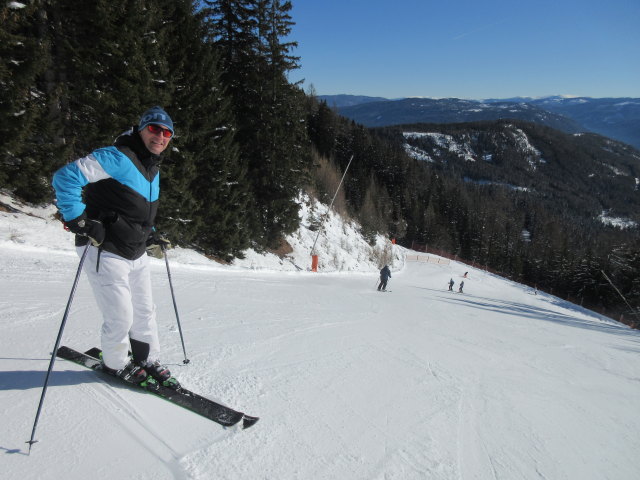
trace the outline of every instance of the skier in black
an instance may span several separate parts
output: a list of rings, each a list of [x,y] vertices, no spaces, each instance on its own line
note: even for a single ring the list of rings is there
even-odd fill
[[[449,291],[453,291],[454,282],[453,279],[450,279],[449,283],[449,287],[448,289]]]
[[[459,288],[458,294],[459,293],[463,293],[463,291],[464,281],[461,281]]]
[[[380,282],[377,289],[379,291],[386,291],[386,286],[389,278],[391,278],[391,273],[389,268],[386,264],[383,269],[380,270]]]

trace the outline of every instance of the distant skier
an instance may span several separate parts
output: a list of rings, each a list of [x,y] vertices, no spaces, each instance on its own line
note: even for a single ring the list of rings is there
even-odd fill
[[[467,278],[468,272],[465,272],[463,276],[463,278]]]
[[[389,268],[386,264],[380,271],[380,282],[377,289],[379,291],[386,291],[386,289],[387,283],[389,278],[391,278],[391,273]]]
[[[464,281],[461,281],[460,284],[459,288],[458,293],[464,293],[463,290],[464,285]]]
[[[449,285],[448,291],[453,291],[453,287],[455,282],[454,282],[452,278],[451,278],[448,285]]]

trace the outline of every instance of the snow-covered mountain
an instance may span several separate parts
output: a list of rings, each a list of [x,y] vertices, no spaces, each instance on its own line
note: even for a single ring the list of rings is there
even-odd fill
[[[382,126],[421,122],[432,123],[449,123],[513,118],[542,124],[569,133],[584,131],[597,133],[629,144],[640,149],[640,98],[595,98],[557,95],[538,98],[532,97],[520,97],[478,100],[411,98],[392,100],[370,97],[343,95],[319,96],[326,101],[329,106],[336,105],[341,114],[367,126]]]
[[[640,447],[638,407],[640,400],[640,333],[577,306],[463,264],[411,252],[379,239],[392,268],[391,293],[376,292],[378,254],[359,238],[356,227],[331,214],[317,251],[321,257],[333,258],[317,273],[307,271],[308,253],[316,234],[305,227],[325,208],[310,201],[303,211],[303,228],[288,240],[295,250],[288,259],[254,254],[228,267],[179,247],[169,252],[172,276],[190,364],[184,365],[164,261],[152,259],[152,275],[164,359],[185,386],[262,418],[249,431],[228,430],[148,394],[115,384],[64,360],[56,361],[31,455],[24,442],[29,438],[46,371],[78,262],[70,237],[51,216],[53,209],[32,208],[1,197],[6,211],[0,211],[0,319],[0,389],[2,478],[11,479],[252,479],[535,479],[628,480],[640,477],[637,452]],[[61,342],[80,349],[96,346],[100,325],[99,314],[85,280],[82,276]],[[450,278],[455,281],[455,292],[446,291]],[[455,293],[464,280],[464,293]]]
[[[533,100],[531,103],[548,111],[569,117],[579,123],[588,131],[594,132],[627,143],[640,149],[640,98],[600,98],[578,97],[569,98],[561,97],[550,97],[546,98]]]
[[[339,113],[364,125],[371,127],[403,124],[422,123],[455,123],[502,119],[509,118],[538,123],[570,133],[575,133],[583,130],[580,125],[569,118],[543,109],[529,103],[503,102],[485,102],[452,98],[446,99],[408,98],[400,100],[365,103],[349,107],[339,108]]]
[[[528,123],[504,120],[500,121],[458,125],[439,124],[435,125],[420,124],[387,128],[386,135],[403,144],[408,155],[416,159],[428,162],[439,171],[478,185],[495,185],[530,193],[532,199],[552,210],[562,203],[565,214],[593,223],[594,227],[603,224],[630,227],[640,225],[640,198],[636,195],[639,179],[637,174],[640,163],[640,152],[626,144],[592,134],[567,134]],[[608,222],[607,218],[621,218],[620,222]]]

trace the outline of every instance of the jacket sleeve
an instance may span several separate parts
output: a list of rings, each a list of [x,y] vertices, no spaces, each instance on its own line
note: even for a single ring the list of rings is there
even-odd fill
[[[83,214],[86,207],[82,200],[82,188],[90,183],[111,177],[104,169],[93,153],[85,157],[76,160],[64,166],[54,173],[52,184],[56,194],[57,207],[65,221],[73,220]]]

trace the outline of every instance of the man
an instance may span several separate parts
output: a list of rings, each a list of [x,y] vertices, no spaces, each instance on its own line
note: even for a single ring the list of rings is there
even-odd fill
[[[387,283],[389,278],[391,278],[391,273],[389,268],[386,264],[380,272],[380,282],[378,286],[378,291],[383,290],[381,291],[386,291],[386,289]]]
[[[84,268],[103,318],[101,338],[103,368],[105,372],[118,376],[129,382],[143,385],[157,381],[172,386],[178,385],[168,369],[158,362],[159,342],[152,292],[148,258],[145,252],[149,246],[167,246],[168,242],[157,235],[153,227],[158,206],[160,154],[166,150],[174,133],[173,122],[167,113],[158,105],[142,114],[138,125],[118,137],[113,146],[102,148],[59,169],[54,175],[52,183],[56,193],[57,206],[68,229],[76,235],[77,252],[81,255],[90,241]]]

